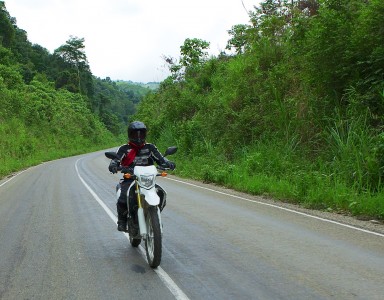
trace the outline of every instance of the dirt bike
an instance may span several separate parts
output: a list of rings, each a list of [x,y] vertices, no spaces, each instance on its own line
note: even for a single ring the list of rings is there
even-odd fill
[[[156,183],[156,177],[161,176],[165,177],[168,174],[165,172],[168,168],[152,166],[135,166],[133,170],[128,168],[120,167],[117,169],[123,173],[124,178],[133,180],[127,192],[127,199],[129,199],[129,195],[134,195],[134,212],[128,212],[128,215],[135,217],[128,220],[128,230],[130,243],[134,247],[138,247],[142,240],[144,240],[147,260],[150,267],[155,268],[160,265],[162,253],[162,242],[163,228],[161,218],[161,212],[165,206],[167,192]],[[177,151],[177,147],[173,146],[168,148],[163,157],[173,154]],[[115,152],[106,152],[105,156],[110,159],[118,159]],[[120,195],[120,184],[116,186],[117,200]]]

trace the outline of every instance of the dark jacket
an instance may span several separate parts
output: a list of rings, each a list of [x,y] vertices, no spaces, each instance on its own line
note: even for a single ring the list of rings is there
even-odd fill
[[[146,143],[137,153],[135,158],[133,162],[128,166],[126,163],[126,159],[128,154],[132,148],[129,144],[125,144],[119,147],[117,151],[117,155],[120,161],[121,166],[128,167],[141,166],[145,166],[154,165],[154,161],[159,165],[163,165],[166,161],[162,154],[159,151],[155,145],[148,143]]]

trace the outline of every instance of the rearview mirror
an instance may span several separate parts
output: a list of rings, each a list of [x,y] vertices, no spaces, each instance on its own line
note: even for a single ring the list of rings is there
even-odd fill
[[[105,152],[105,156],[110,159],[118,159],[117,154],[114,152]]]
[[[168,148],[167,149],[165,152],[164,156],[172,155],[172,154],[176,153],[178,148],[176,147],[178,146],[172,146]]]

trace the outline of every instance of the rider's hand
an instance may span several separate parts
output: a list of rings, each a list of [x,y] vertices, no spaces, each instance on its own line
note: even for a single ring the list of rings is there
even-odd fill
[[[168,167],[169,169],[174,170],[176,168],[176,164],[174,162],[170,161],[168,161]]]
[[[174,170],[176,168],[176,164],[174,162],[170,161],[166,158],[164,158],[164,163],[162,164],[161,165],[162,168],[171,169],[169,170]]]
[[[119,161],[115,160],[112,160],[110,163],[109,167],[109,171],[114,174],[117,173],[118,168],[119,164]]]

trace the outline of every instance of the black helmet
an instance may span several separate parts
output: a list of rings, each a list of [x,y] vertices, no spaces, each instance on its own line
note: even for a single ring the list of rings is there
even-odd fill
[[[128,137],[129,141],[134,143],[138,145],[141,145],[145,143],[147,129],[144,123],[139,121],[133,121],[135,122],[131,122],[128,127]]]

